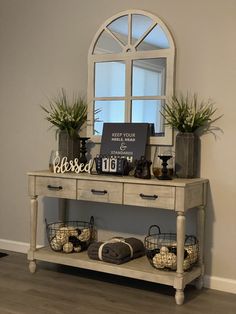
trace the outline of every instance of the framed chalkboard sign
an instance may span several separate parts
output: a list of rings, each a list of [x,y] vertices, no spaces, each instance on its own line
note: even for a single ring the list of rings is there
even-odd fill
[[[103,123],[103,130],[101,142],[101,146],[100,155],[107,155],[119,157],[124,157],[131,163],[139,159],[146,154],[146,147],[148,138],[149,124],[147,123]]]

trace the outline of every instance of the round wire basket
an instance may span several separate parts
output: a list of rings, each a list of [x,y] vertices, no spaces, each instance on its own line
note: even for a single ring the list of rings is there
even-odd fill
[[[67,253],[77,253],[86,250],[94,238],[94,218],[92,215],[89,222],[81,221],[71,221],[61,222],[47,223],[47,220],[45,218],[46,225],[46,229],[48,241],[50,246],[53,251]]]
[[[164,270],[177,270],[177,237],[176,233],[161,233],[160,227],[157,225],[152,225],[149,227],[148,234],[144,240],[144,244],[146,252],[146,255],[150,263],[154,268]],[[184,257],[183,268],[185,271],[190,269],[198,260],[199,252],[199,247],[198,242],[196,237],[192,235],[188,236],[186,235],[185,239],[184,250]],[[157,232],[153,233],[155,228]]]

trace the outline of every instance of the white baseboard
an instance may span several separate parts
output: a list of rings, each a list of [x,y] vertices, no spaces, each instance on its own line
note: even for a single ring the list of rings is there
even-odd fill
[[[4,239],[0,239],[0,249],[16,252],[21,253],[27,253],[29,249],[29,243],[23,242],[13,241]],[[42,245],[38,246],[36,247],[42,247]]]
[[[27,252],[29,248],[29,243],[14,241],[2,239],[0,239],[0,249],[2,249],[16,252],[23,253],[27,253]]]
[[[206,275],[204,277],[204,287],[208,288],[222,291],[236,294],[236,280],[225,278]],[[29,243],[24,242],[20,242],[2,239],[0,239],[0,249],[21,253],[27,253],[29,249]],[[36,247],[42,247],[42,245],[38,246]]]
[[[236,294],[236,280],[226,278],[211,276],[205,275],[204,278],[204,287],[208,288],[222,291]]]

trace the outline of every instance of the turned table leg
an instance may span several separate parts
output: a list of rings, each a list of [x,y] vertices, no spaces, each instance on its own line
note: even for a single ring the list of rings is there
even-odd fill
[[[204,245],[204,232],[205,214],[205,210],[204,206],[200,206],[198,207],[197,218],[197,237],[199,246],[199,250],[198,265],[201,269],[201,274],[199,278],[195,281],[195,285],[197,289],[201,289],[203,287],[204,265],[203,257]]]
[[[30,219],[30,248],[28,253],[29,267],[30,272],[33,273],[36,271],[36,262],[34,257],[34,253],[36,249],[36,243],[37,223],[37,219],[38,207],[38,203],[37,196],[32,196],[31,199]]]
[[[175,282],[174,287],[176,290],[175,298],[176,302],[176,304],[181,305],[183,304],[184,300],[184,290],[183,275],[184,271],[183,269],[184,253],[185,233],[185,217],[184,212],[177,212],[177,266]]]

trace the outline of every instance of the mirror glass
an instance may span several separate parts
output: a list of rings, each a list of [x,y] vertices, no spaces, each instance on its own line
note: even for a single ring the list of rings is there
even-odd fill
[[[154,124],[154,129],[156,134],[160,134],[164,132],[162,117],[160,114],[162,101],[160,100],[133,100],[132,103],[132,122],[141,123],[141,122],[146,123],[150,123]]]
[[[125,46],[128,42],[128,14],[117,19],[110,24],[109,24],[107,28],[114,34],[116,38],[118,38]]]
[[[103,124],[105,122],[125,122],[125,102],[123,101],[95,101],[94,108],[95,112],[97,111],[94,124],[94,131],[97,135],[101,135],[102,134]]]
[[[156,58],[154,59],[147,59],[137,60],[133,61],[132,72],[132,96],[160,96],[165,94],[165,84],[166,62],[166,58]]]
[[[101,141],[93,135],[102,135],[103,122],[141,122],[152,123],[155,127],[155,134],[157,135],[150,138],[150,144],[157,144],[172,145],[172,133],[170,129],[165,126],[164,119],[161,113],[167,97],[173,94],[175,49],[172,37],[165,25],[160,19],[149,13],[139,10],[128,10],[114,16],[102,25],[92,43],[89,51],[88,98],[91,102],[91,106],[88,111],[88,117],[92,124],[88,126],[88,136],[92,137],[92,141]]]
[[[112,62],[99,62],[95,64],[95,97],[106,97],[121,96],[125,96],[125,66],[124,62],[116,61]]]
[[[100,36],[98,40],[94,50],[94,54],[106,54],[117,53],[122,52],[122,46],[108,33],[105,29]]]
[[[144,39],[138,46],[137,49],[139,51],[155,50],[160,49],[166,49],[170,47],[168,39],[166,35],[162,29],[160,25],[158,25],[154,27],[154,28]]]
[[[135,44],[148,30],[153,24],[153,20],[150,17],[138,14],[133,14],[132,17],[132,38],[131,40],[132,44]]]

